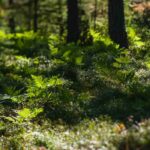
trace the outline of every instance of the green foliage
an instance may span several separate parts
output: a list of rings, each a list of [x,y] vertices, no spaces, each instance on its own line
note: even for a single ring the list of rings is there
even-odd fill
[[[43,111],[43,109],[39,109],[35,108],[34,110],[30,110],[30,109],[25,108],[22,110],[18,111],[19,118],[18,116],[17,121],[22,122],[24,120],[31,120],[31,119],[36,117],[37,115]]]
[[[2,132],[1,141],[2,147],[6,149],[13,148],[15,149],[28,147],[30,145],[24,145],[26,140],[25,134],[31,130],[32,129],[30,121],[37,117],[37,115],[41,113],[43,110],[42,108],[36,109],[38,108],[32,109],[25,108],[21,110],[19,110],[17,111],[17,115],[16,117],[12,116],[8,117],[4,116],[1,116],[0,118],[5,120],[5,123],[0,125],[0,132]],[[5,140],[5,133],[7,134],[7,138]]]
[[[142,46],[146,45],[144,44],[146,43],[142,42],[140,37],[138,36],[133,28],[128,28],[128,34],[129,40],[131,44],[131,45],[135,47],[138,53],[138,50],[141,50],[138,48],[142,48]]]
[[[24,55],[28,57],[39,56],[43,55],[48,57],[49,55],[49,49],[48,42],[48,38],[44,37],[32,32],[33,31],[28,32],[12,34],[7,34],[1,31],[0,34],[2,37],[0,43],[5,47],[13,49],[18,55]]]
[[[28,86],[27,90],[27,94],[30,100],[30,106],[32,103],[33,107],[34,105],[37,106],[39,102],[39,106],[41,106],[45,104],[56,106],[62,103],[62,105],[65,105],[65,100],[67,103],[69,99],[67,98],[69,95],[66,97],[64,96],[70,91],[67,91],[67,86],[65,89],[65,84],[67,85],[65,80],[54,76],[50,78],[43,78],[42,76],[38,76],[32,75],[32,80],[30,80]],[[64,99],[61,99],[62,98]]]
[[[16,117],[4,117],[6,116],[2,117],[8,121],[12,122],[12,123],[20,126],[21,128],[22,126],[22,125],[24,122],[31,121],[33,118],[38,117],[36,116],[44,110],[42,108],[38,109],[36,108],[32,110],[28,109],[29,108],[24,108],[24,109],[17,111],[18,116]]]
[[[105,22],[102,26],[102,32],[97,32],[89,29],[87,33],[88,38],[82,39],[83,42],[76,44],[66,44],[63,35],[61,38],[54,34],[43,36],[38,33],[28,32],[10,34],[0,31],[0,123],[0,140],[3,144],[5,149],[41,149],[39,148],[51,149],[123,149],[128,145],[130,150],[139,148],[146,150],[149,145],[149,121],[143,121],[139,123],[142,119],[149,118],[150,114],[149,108],[150,104],[149,98],[150,84],[149,78],[150,74],[150,67],[149,38],[143,38],[142,36],[150,37],[147,28],[138,33],[139,28],[128,28],[128,34],[130,45],[129,49],[120,49],[118,45],[112,42],[104,33],[106,29]],[[128,118],[132,115],[134,119]],[[107,115],[110,117],[100,117]],[[91,37],[92,42],[88,41]]]

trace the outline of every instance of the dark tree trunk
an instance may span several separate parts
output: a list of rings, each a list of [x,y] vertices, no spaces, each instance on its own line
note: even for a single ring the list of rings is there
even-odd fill
[[[8,22],[10,30],[11,33],[15,33],[15,22],[14,15],[12,14],[10,14],[9,21]],[[14,0],[9,0],[9,5],[11,9],[12,9],[12,8],[14,4]]]
[[[128,42],[127,35],[125,27],[124,11],[124,7],[123,0],[109,0],[108,8],[109,10],[108,9],[109,25],[109,33],[111,40],[120,45],[120,47],[128,48]]]
[[[68,44],[70,42],[77,42],[79,39],[80,32],[79,29],[79,11],[78,4],[78,0],[67,0],[68,15],[67,24],[67,28],[68,32],[67,36],[67,40]]]
[[[34,32],[37,32],[38,28],[38,0],[34,0],[33,4],[34,8],[34,13],[33,20],[34,18],[33,22]]]

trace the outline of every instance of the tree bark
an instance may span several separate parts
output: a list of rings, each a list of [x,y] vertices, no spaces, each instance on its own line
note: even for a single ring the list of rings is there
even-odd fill
[[[123,0],[109,0],[108,6],[108,10],[109,26],[109,35],[112,40],[113,41],[118,44],[120,45],[120,47],[128,48],[128,42],[127,35],[125,27],[124,10],[124,5]]]
[[[75,43],[79,40],[80,31],[79,30],[79,11],[78,4],[78,0],[67,0],[68,17],[67,22],[67,31],[68,29],[67,37],[67,41],[68,43],[72,42],[76,42]]]

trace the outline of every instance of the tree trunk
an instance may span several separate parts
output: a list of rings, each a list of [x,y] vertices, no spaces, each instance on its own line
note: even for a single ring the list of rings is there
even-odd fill
[[[67,37],[67,41],[68,43],[72,42],[76,42],[75,43],[79,40],[80,31],[79,30],[79,11],[78,4],[78,0],[67,0],[68,17],[67,22],[67,31],[68,29]]]
[[[34,18],[33,22],[34,32],[37,32],[38,28],[38,0],[34,0],[33,4],[34,8],[34,13],[33,20]]]
[[[125,27],[124,11],[124,7],[123,0],[109,0],[108,6],[108,10],[109,26],[109,33],[111,40],[120,45],[120,47],[128,48],[128,42],[127,35]]]

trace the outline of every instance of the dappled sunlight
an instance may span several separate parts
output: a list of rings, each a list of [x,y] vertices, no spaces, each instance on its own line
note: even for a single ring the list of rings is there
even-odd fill
[[[120,0],[117,4],[109,0],[106,2],[99,0],[92,1],[88,0],[80,2],[76,0],[41,1],[39,0],[27,1],[11,0],[7,1],[1,0],[0,3],[0,85],[0,150],[7,150],[11,149],[16,150],[22,149],[41,150],[130,150],[138,149],[143,150],[148,150],[150,146],[150,73],[150,40],[149,2],[144,1],[139,3],[132,2]]]

